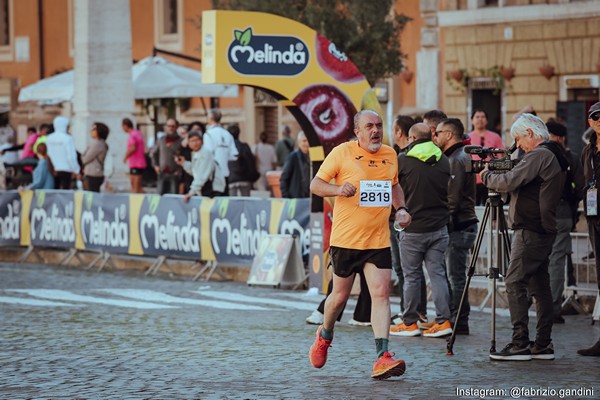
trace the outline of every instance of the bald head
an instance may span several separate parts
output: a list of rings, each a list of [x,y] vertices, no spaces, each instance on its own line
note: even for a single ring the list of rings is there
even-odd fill
[[[410,128],[409,133],[409,138],[414,136],[414,140],[418,140],[423,139],[431,140],[432,135],[431,134],[431,130],[429,126],[427,124],[423,123],[417,123]]]

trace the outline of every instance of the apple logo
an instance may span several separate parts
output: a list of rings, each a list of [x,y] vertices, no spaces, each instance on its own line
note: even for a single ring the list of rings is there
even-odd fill
[[[330,76],[340,82],[347,83],[354,83],[365,79],[360,71],[349,59],[345,53],[337,49],[336,45],[317,32],[315,42],[316,56],[319,66]]]
[[[353,118],[357,111],[350,99],[336,87],[331,85],[321,84],[319,85],[314,85],[304,88],[293,100],[294,102],[306,116],[320,139],[326,154],[338,144],[345,142],[354,137],[353,130]]]

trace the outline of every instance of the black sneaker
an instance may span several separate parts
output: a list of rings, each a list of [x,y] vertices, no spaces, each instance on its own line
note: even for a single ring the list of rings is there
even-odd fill
[[[595,259],[595,255],[593,251],[590,251],[587,256],[583,256],[582,259],[583,261],[587,261]]]
[[[519,361],[527,361],[532,359],[531,351],[528,346],[526,347],[519,347],[513,344],[514,343],[509,343],[505,348],[498,352],[494,352],[490,353],[489,357],[494,360]]]
[[[530,342],[531,359],[550,360],[554,360],[555,358],[554,351],[552,343],[544,347],[539,347],[536,343]]]
[[[583,349],[577,350],[577,353],[583,356],[596,356],[596,357],[600,356],[600,340],[598,340],[592,347],[585,349]]]

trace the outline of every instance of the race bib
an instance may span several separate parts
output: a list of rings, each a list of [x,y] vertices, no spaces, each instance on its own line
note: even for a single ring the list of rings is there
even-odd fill
[[[392,185],[391,181],[377,180],[360,180],[360,200],[359,205],[362,207],[389,207],[392,203]]]
[[[596,216],[598,215],[597,204],[597,190],[594,186],[593,188],[588,189],[586,197],[586,206],[587,216]]]

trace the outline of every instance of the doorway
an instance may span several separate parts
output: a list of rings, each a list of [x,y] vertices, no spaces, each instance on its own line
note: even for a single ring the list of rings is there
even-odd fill
[[[467,113],[467,123],[465,127],[467,131],[472,131],[471,120],[471,116],[474,110],[479,109],[486,112],[488,121],[486,129],[498,133],[504,140],[505,136],[503,133],[505,125],[503,98],[503,93],[498,87],[498,83],[495,78],[483,77],[481,78],[471,78],[469,81],[469,91]]]

